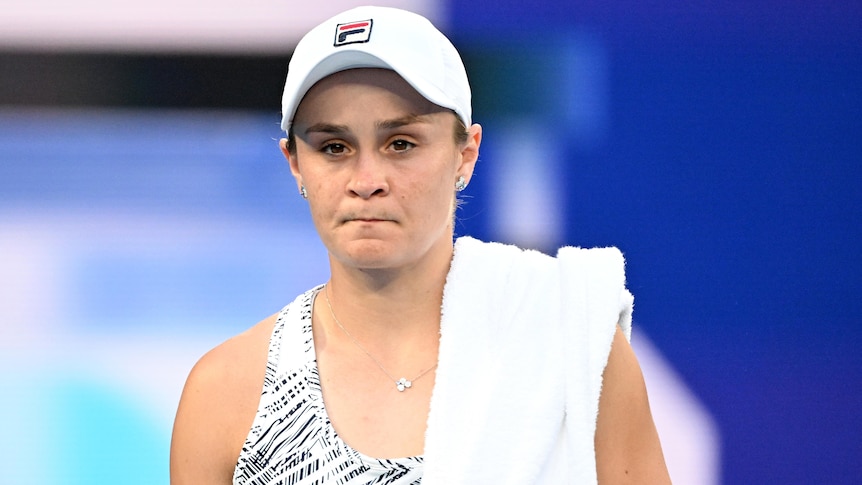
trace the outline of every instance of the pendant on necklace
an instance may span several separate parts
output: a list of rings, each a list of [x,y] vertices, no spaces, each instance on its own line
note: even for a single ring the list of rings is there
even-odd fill
[[[400,393],[404,391],[412,386],[412,382],[403,377],[397,381],[396,382],[397,389]]]

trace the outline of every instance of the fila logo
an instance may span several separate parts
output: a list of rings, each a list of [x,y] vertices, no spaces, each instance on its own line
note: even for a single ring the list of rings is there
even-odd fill
[[[337,25],[336,29],[334,47],[350,44],[357,43],[364,43],[369,41],[372,27],[373,20],[367,20],[351,22]]]

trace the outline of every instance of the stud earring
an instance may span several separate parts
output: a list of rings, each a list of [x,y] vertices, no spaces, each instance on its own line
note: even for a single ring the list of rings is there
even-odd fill
[[[308,197],[307,191],[304,185],[301,185],[300,190],[300,195],[305,199],[309,198]]]
[[[463,176],[459,176],[458,180],[455,183],[455,189],[458,193],[459,192],[463,191],[467,186],[467,182],[466,184],[465,179]]]

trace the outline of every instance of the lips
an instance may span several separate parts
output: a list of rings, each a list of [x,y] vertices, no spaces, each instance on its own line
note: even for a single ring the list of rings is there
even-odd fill
[[[395,219],[384,214],[350,214],[343,218],[343,222],[364,222],[368,223],[379,222],[394,222]]]
[[[389,222],[393,222],[393,221],[389,219],[373,218],[353,218],[346,221],[349,222],[370,223]]]

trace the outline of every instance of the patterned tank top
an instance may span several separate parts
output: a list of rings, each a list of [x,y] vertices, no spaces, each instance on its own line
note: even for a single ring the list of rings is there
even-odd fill
[[[366,456],[348,446],[337,434],[331,424],[323,402],[312,333],[312,308],[315,297],[323,286],[319,286],[299,296],[279,313],[270,341],[266,373],[259,407],[235,468],[233,485],[317,485],[334,484],[417,485],[422,482],[423,456],[392,459],[377,459]]]

